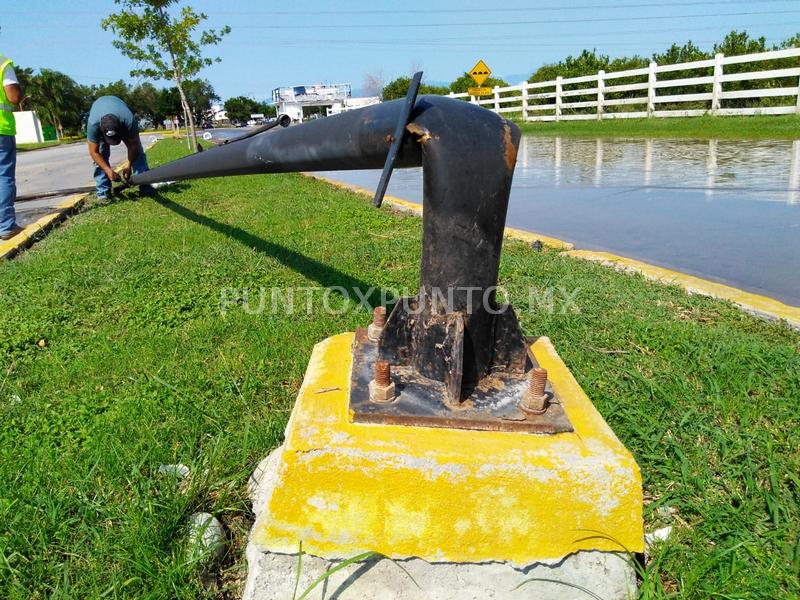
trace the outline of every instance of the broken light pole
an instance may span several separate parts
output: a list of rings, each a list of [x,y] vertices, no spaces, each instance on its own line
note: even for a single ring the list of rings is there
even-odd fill
[[[421,73],[415,76],[407,98],[241,139],[134,176],[134,184],[217,176],[354,169],[384,169],[374,202],[379,206],[393,168],[423,166],[422,253],[419,294],[398,301],[388,316],[378,308],[371,327],[329,338],[315,347],[281,446],[257,470],[256,517],[248,551],[250,570],[245,597],[255,599],[260,580],[277,594],[291,591],[291,573],[300,541],[305,552],[330,561],[370,550],[395,558],[474,566],[477,580],[491,582],[481,563],[508,565],[507,575],[521,582],[533,564],[550,561],[565,566],[577,552],[574,584],[591,587],[597,576],[581,569],[581,550],[590,550],[607,583],[619,575],[620,589],[606,597],[628,598],[631,573],[615,552],[643,550],[641,476],[634,460],[601,417],[546,338],[525,339],[512,306],[500,304],[495,294],[507,208],[520,133],[514,124],[479,106],[441,96],[415,96]],[[466,597],[433,576],[431,585],[441,585],[441,598]],[[492,589],[499,598],[509,590]]]
[[[478,106],[440,96],[416,97],[417,76],[407,99],[383,103],[302,125],[250,137],[182,159],[133,177],[134,184],[217,176],[353,169],[385,168],[374,203],[379,206],[393,167],[423,167],[424,185],[423,239],[419,295],[399,300],[388,317],[379,340],[369,340],[365,330],[357,332],[350,404],[357,422],[381,422],[478,429],[521,430],[552,433],[572,429],[557,399],[548,390],[538,410],[531,410],[525,397],[530,387],[529,374],[536,366],[511,305],[499,305],[495,294],[508,203],[520,134],[517,126]],[[374,376],[376,360],[389,361],[399,392],[391,402],[371,402],[368,386]]]

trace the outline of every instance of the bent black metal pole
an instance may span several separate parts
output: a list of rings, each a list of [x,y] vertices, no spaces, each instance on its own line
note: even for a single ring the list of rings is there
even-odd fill
[[[494,113],[475,105],[441,96],[420,96],[414,105],[395,164],[397,168],[423,166],[423,242],[419,296],[412,300],[416,311],[405,311],[397,305],[389,318],[380,345],[380,355],[400,363],[411,364],[424,376],[447,384],[453,402],[463,399],[468,388],[494,369],[525,370],[526,346],[513,312],[497,315],[494,295],[511,184],[520,134],[518,127]],[[161,181],[248,174],[383,168],[403,106],[403,100],[386,102],[217,147],[133,176],[132,184],[151,184]],[[447,303],[435,301],[445,295]]]

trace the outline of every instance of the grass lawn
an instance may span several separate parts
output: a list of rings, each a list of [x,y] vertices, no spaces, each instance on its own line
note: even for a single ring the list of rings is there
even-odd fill
[[[634,137],[694,138],[763,139],[800,139],[800,115],[778,115],[774,116],[754,116],[663,118],[641,119],[614,119],[583,121],[540,122],[518,123],[526,134],[549,136]]]
[[[243,552],[251,518],[245,483],[257,462],[279,442],[313,345],[326,337],[370,322],[366,310],[330,315],[321,310],[255,314],[259,287],[308,286],[417,288],[420,220],[374,208],[362,197],[295,174],[196,181],[164,189],[157,198],[94,204],[13,262],[0,266],[0,597],[4,599],[56,598],[235,598],[245,570]],[[732,306],[549,251],[536,252],[523,243],[507,243],[500,272],[528,335],[548,334],[582,386],[639,463],[644,476],[646,530],[674,524],[672,537],[653,552],[642,597],[797,598],[800,569],[800,333],[747,316]],[[226,524],[232,542],[214,591],[205,591],[183,553],[186,518],[198,509],[214,513]],[[185,490],[157,468],[166,463],[186,463],[193,473]],[[250,288],[251,302],[220,312],[220,296],[231,288]],[[181,142],[163,141],[148,153],[155,164],[183,153]],[[528,297],[528,287],[555,288],[554,311]],[[560,289],[573,297],[581,312],[563,311]]]
[[[74,143],[80,140],[77,139],[68,139],[64,140],[53,140],[42,142],[36,143],[18,144],[16,149],[20,152],[23,152],[41,149],[44,148],[66,144]]]

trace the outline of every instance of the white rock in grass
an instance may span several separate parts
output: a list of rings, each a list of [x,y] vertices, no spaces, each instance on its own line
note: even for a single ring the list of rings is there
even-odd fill
[[[226,538],[223,526],[213,515],[203,512],[192,514],[189,520],[189,528],[187,554],[187,560],[199,564],[205,569],[210,568],[224,556],[225,552]]]
[[[670,519],[674,517],[678,513],[678,509],[674,507],[670,506],[661,506],[657,508],[657,514],[662,518],[666,519]]]
[[[664,541],[668,538],[672,530],[672,526],[667,526],[645,534],[645,542],[646,546],[652,546],[656,542]]]
[[[180,464],[163,464],[158,467],[158,472],[166,474],[174,475],[182,479],[186,478],[190,474],[190,470],[188,466],[178,463]]]

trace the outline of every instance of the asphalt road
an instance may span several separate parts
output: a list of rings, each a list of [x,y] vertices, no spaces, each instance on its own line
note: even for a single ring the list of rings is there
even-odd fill
[[[16,175],[18,196],[61,189],[93,185],[93,163],[88,154],[86,142],[74,143],[18,153]],[[55,207],[69,195],[20,203],[15,206],[18,224],[25,226],[46,214],[53,212]],[[112,147],[111,158],[112,167],[126,160],[126,148],[122,145]],[[152,143],[153,135],[143,135],[142,141],[146,148]]]

